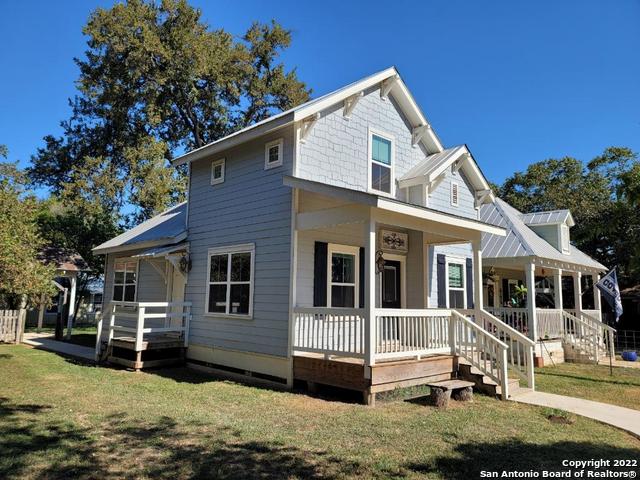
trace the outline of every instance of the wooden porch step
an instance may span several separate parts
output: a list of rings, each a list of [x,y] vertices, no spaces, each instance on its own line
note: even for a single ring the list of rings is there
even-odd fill
[[[494,380],[487,376],[477,368],[473,366],[463,358],[458,358],[458,372],[462,378],[466,379],[474,383],[475,387],[479,390],[491,396],[501,396],[502,392],[501,388]],[[516,378],[508,378],[509,393],[510,397],[520,389],[520,381]]]
[[[464,388],[472,387],[475,385],[474,382],[456,379],[450,379],[452,380],[447,380],[435,382],[427,383],[427,386],[431,387],[440,388],[446,390],[454,390]]]
[[[119,365],[136,370],[136,371],[148,368],[155,368],[163,366],[167,366],[180,364],[184,362],[184,358],[178,357],[141,361],[127,359],[115,356],[108,356],[108,362],[110,363]]]

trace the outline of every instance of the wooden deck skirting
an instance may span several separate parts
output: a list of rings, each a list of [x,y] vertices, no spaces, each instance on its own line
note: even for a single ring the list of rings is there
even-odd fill
[[[306,381],[312,388],[316,384],[327,385],[362,392],[364,403],[372,406],[375,402],[375,394],[380,392],[420,385],[425,385],[432,382],[450,379],[457,371],[457,357],[450,355],[436,355],[423,357],[422,359],[396,360],[378,363],[371,367],[366,367],[361,359],[343,357],[326,359],[322,355],[312,354],[301,354],[293,356],[293,375],[295,380]]]

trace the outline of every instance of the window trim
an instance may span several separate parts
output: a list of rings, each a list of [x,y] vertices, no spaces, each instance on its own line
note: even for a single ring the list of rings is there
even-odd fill
[[[447,308],[451,308],[450,305],[450,292],[451,290],[463,292],[463,301],[464,309],[468,308],[467,307],[467,298],[466,259],[461,257],[452,257],[446,256],[446,263],[445,261],[446,269],[445,268],[446,276],[446,304]],[[454,264],[462,266],[462,288],[456,287],[450,287],[449,282],[449,264]]]
[[[255,275],[255,243],[234,245],[209,248],[207,252],[207,265],[205,281],[206,288],[204,310],[204,316],[218,318],[227,318],[253,320],[254,289]],[[231,282],[230,272],[231,266],[230,255],[239,253],[251,253],[250,269],[251,275],[249,283],[249,306],[247,314],[241,314],[229,313],[230,305],[230,293],[232,284],[245,284],[248,282]],[[227,285],[226,300],[226,312],[208,312],[209,303],[210,287],[212,283]],[[227,282],[210,282],[211,257],[214,255],[221,255],[225,253],[228,257],[227,272]]]
[[[559,233],[560,249],[563,254],[570,254],[570,239],[569,232],[570,232],[569,228],[566,224],[562,223],[559,226]],[[565,241],[566,243],[566,249],[565,246]]]
[[[211,163],[211,175],[210,184],[215,185],[223,183],[225,180],[226,161],[225,157],[220,159],[216,160]],[[217,178],[214,178],[214,173],[215,169],[218,165],[222,165],[221,172],[221,177]]]
[[[113,301],[132,305],[138,302],[138,283],[140,271],[140,259],[131,257],[115,257],[113,262],[112,281],[111,301]],[[136,264],[136,277],[135,286],[134,301],[124,301],[124,288],[126,285],[126,283],[122,285],[123,287],[123,295],[122,300],[117,300],[113,299],[115,290],[116,282],[115,283],[116,265],[118,263],[132,263],[135,262]],[[126,266],[125,268],[125,283],[126,281]]]
[[[283,138],[280,138],[273,141],[269,142],[265,144],[265,162],[264,169],[266,170],[280,166],[283,164]],[[269,149],[275,146],[278,146],[278,161],[269,163]]]
[[[450,198],[451,206],[459,207],[460,195],[460,189],[459,182],[455,181],[452,181],[450,185]],[[456,192],[455,199],[455,203],[454,200],[454,186]]]
[[[396,191],[395,172],[395,137],[390,134],[368,126],[368,146],[367,169],[367,191],[374,194],[384,196],[395,198]],[[372,188],[372,166],[373,162],[386,168],[390,168],[390,192],[386,192]],[[390,157],[391,155],[390,166],[377,161],[373,160],[372,155],[373,153],[372,148],[374,135],[378,136],[391,142]]]
[[[359,271],[360,270],[359,265],[360,247],[329,243],[327,247],[327,304],[328,308],[359,308],[359,288],[360,284]],[[338,253],[352,255],[355,257],[354,268],[355,268],[354,299],[354,305],[351,307],[332,307],[332,286],[335,285],[350,286],[353,284],[339,283],[332,283],[332,257],[334,253]]]

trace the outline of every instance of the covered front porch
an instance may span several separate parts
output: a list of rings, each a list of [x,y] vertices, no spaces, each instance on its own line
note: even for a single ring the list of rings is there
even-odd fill
[[[532,341],[483,310],[480,235],[485,229],[500,235],[500,229],[480,222],[373,196],[324,186],[316,190],[305,182],[294,191],[296,207],[293,239],[291,347],[294,379],[358,390],[364,392],[366,403],[371,403],[377,392],[457,377],[462,364],[479,371],[493,383],[494,393],[508,399],[509,375],[519,376],[533,388]],[[439,266],[434,247],[449,246],[470,256]],[[441,306],[443,292],[446,302]]]

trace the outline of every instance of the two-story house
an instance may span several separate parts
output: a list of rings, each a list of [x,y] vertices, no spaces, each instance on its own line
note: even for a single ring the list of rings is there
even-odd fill
[[[405,386],[432,383],[464,375],[506,399],[518,382],[509,382],[509,376],[519,376],[533,389],[533,342],[483,309],[482,235],[505,236],[505,228],[480,220],[481,207],[495,200],[485,177],[466,145],[445,149],[395,68],[389,68],[321,97],[267,119],[177,158],[175,165],[189,165],[188,201],[93,249],[106,257],[104,322],[96,353],[135,369],[167,363],[167,356],[184,357],[191,366],[292,386],[295,380],[359,390],[370,404],[378,392]]]

